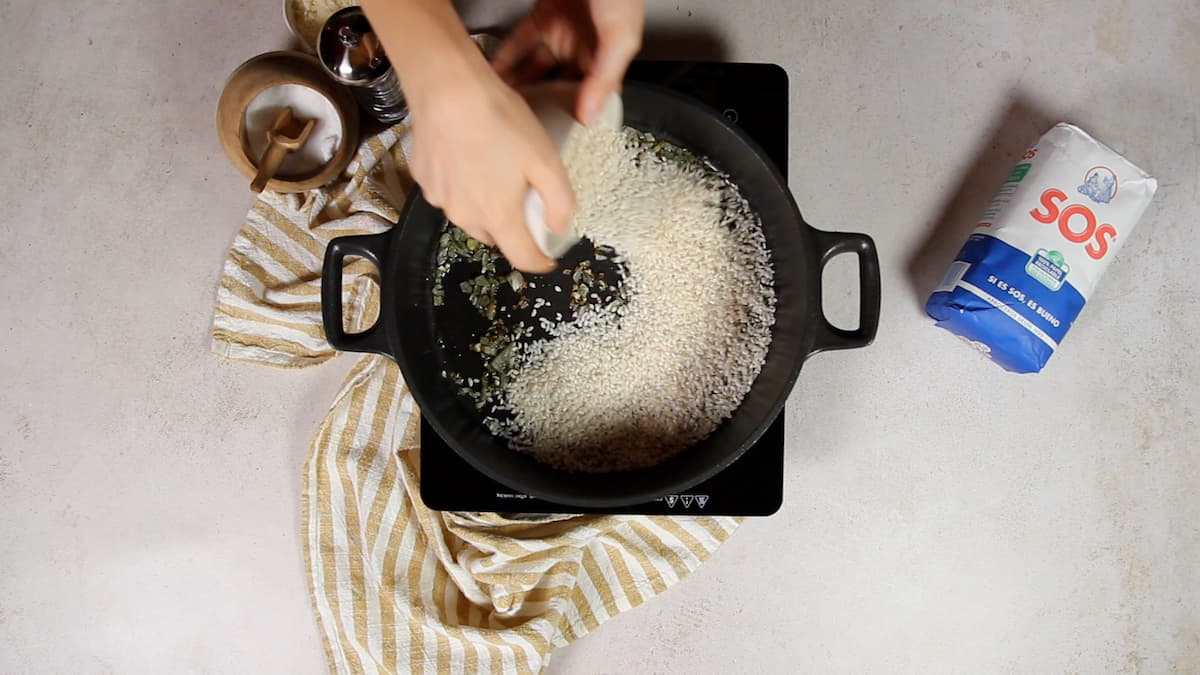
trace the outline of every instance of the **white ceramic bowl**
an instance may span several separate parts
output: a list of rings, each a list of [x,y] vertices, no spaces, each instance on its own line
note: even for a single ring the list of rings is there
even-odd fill
[[[584,129],[575,119],[572,113],[580,86],[574,82],[545,82],[523,89],[522,93],[562,156],[572,135]],[[550,230],[545,221],[544,204],[540,195],[532,187],[526,196],[524,207],[526,222],[529,232],[541,251],[549,257],[559,258],[581,239],[572,227],[566,234],[558,234]],[[606,101],[593,124],[619,130],[623,121],[623,106],[619,95],[614,93]]]

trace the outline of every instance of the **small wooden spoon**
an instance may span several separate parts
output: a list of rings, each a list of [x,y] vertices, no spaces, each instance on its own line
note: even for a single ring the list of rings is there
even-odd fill
[[[294,118],[292,108],[284,107],[277,115],[267,134],[269,144],[257,166],[257,172],[251,184],[251,190],[256,193],[260,193],[274,176],[288,153],[300,149],[311,134],[316,120],[305,120]]]

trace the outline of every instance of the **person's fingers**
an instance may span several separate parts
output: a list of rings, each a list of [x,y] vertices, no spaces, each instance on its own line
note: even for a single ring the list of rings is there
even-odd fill
[[[623,45],[620,50],[601,47],[596,54],[595,64],[582,83],[577,102],[576,117],[585,124],[591,124],[610,95],[619,90],[625,71],[637,48],[635,42],[633,48]]]
[[[507,210],[502,222],[491,227],[490,231],[494,236],[496,245],[514,268],[531,273],[546,273],[556,268],[556,262],[540,251],[526,227],[523,212],[519,207]]]
[[[586,70],[586,76],[581,87],[577,104],[576,117],[586,124],[590,124],[599,112],[609,95],[618,90],[627,68],[640,47],[643,18],[640,8],[634,11],[612,15],[602,9],[596,17],[597,45],[593,61]]]
[[[512,85],[521,85],[539,81],[558,64],[556,57],[544,44],[539,43],[530,53],[526,59],[517,68],[513,77],[505,80]]]
[[[593,75],[589,75],[584,80],[580,88],[576,106],[576,118],[585,125],[590,125],[594,122],[604,103],[611,94],[617,90],[619,82]]]
[[[494,239],[485,228],[479,224],[478,219],[472,210],[462,208],[456,204],[450,204],[441,209],[447,220],[461,229],[473,238],[488,246],[494,245]]]
[[[513,81],[518,66],[529,57],[541,43],[541,37],[539,29],[533,18],[528,16],[519,23],[500,44],[491,60],[492,68],[506,81]]]
[[[451,223],[460,229],[472,238],[487,246],[492,246],[494,242],[490,235],[486,231],[479,227],[471,225],[464,225],[453,219],[449,219]]]
[[[547,225],[554,233],[563,234],[567,232],[576,206],[574,192],[564,166],[557,152],[552,150],[547,154],[542,154],[539,161],[531,163],[526,170],[526,176],[531,186],[541,198],[544,206],[544,218]]]
[[[463,227],[464,231],[473,238],[477,240],[482,244],[489,247],[495,246],[495,240],[487,230],[480,227],[473,227],[467,228]]]

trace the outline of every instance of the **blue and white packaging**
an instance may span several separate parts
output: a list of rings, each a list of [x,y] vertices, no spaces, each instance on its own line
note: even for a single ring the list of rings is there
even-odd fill
[[[944,279],[926,302],[926,311],[940,326],[959,336],[1011,372],[1039,372],[1061,342],[1119,248],[1127,240],[1157,189],[1157,180],[1076,126],[1060,123],[1044,134],[1021,158],[956,257]]]

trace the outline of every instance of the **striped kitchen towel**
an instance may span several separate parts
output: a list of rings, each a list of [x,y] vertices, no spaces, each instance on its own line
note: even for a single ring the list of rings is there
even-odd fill
[[[740,524],[740,518],[610,516],[502,517],[492,513],[437,512],[425,507],[419,497],[418,411],[396,364],[383,356],[360,356],[313,440],[303,475],[302,533],[313,607],[323,635],[330,670],[337,673],[466,672],[538,672],[548,664],[552,650],[588,633],[605,620],[662,592],[696,568]],[[285,367],[309,366],[332,358],[336,352],[325,342],[320,319],[320,272],[324,247],[335,236],[381,232],[394,222],[410,184],[402,147],[400,127],[367,139],[338,183],[294,196],[264,192],[253,204],[229,252],[217,294],[212,349],[226,358]],[[347,266],[343,294],[350,329],[360,330],[380,312],[375,272],[362,260]]]

